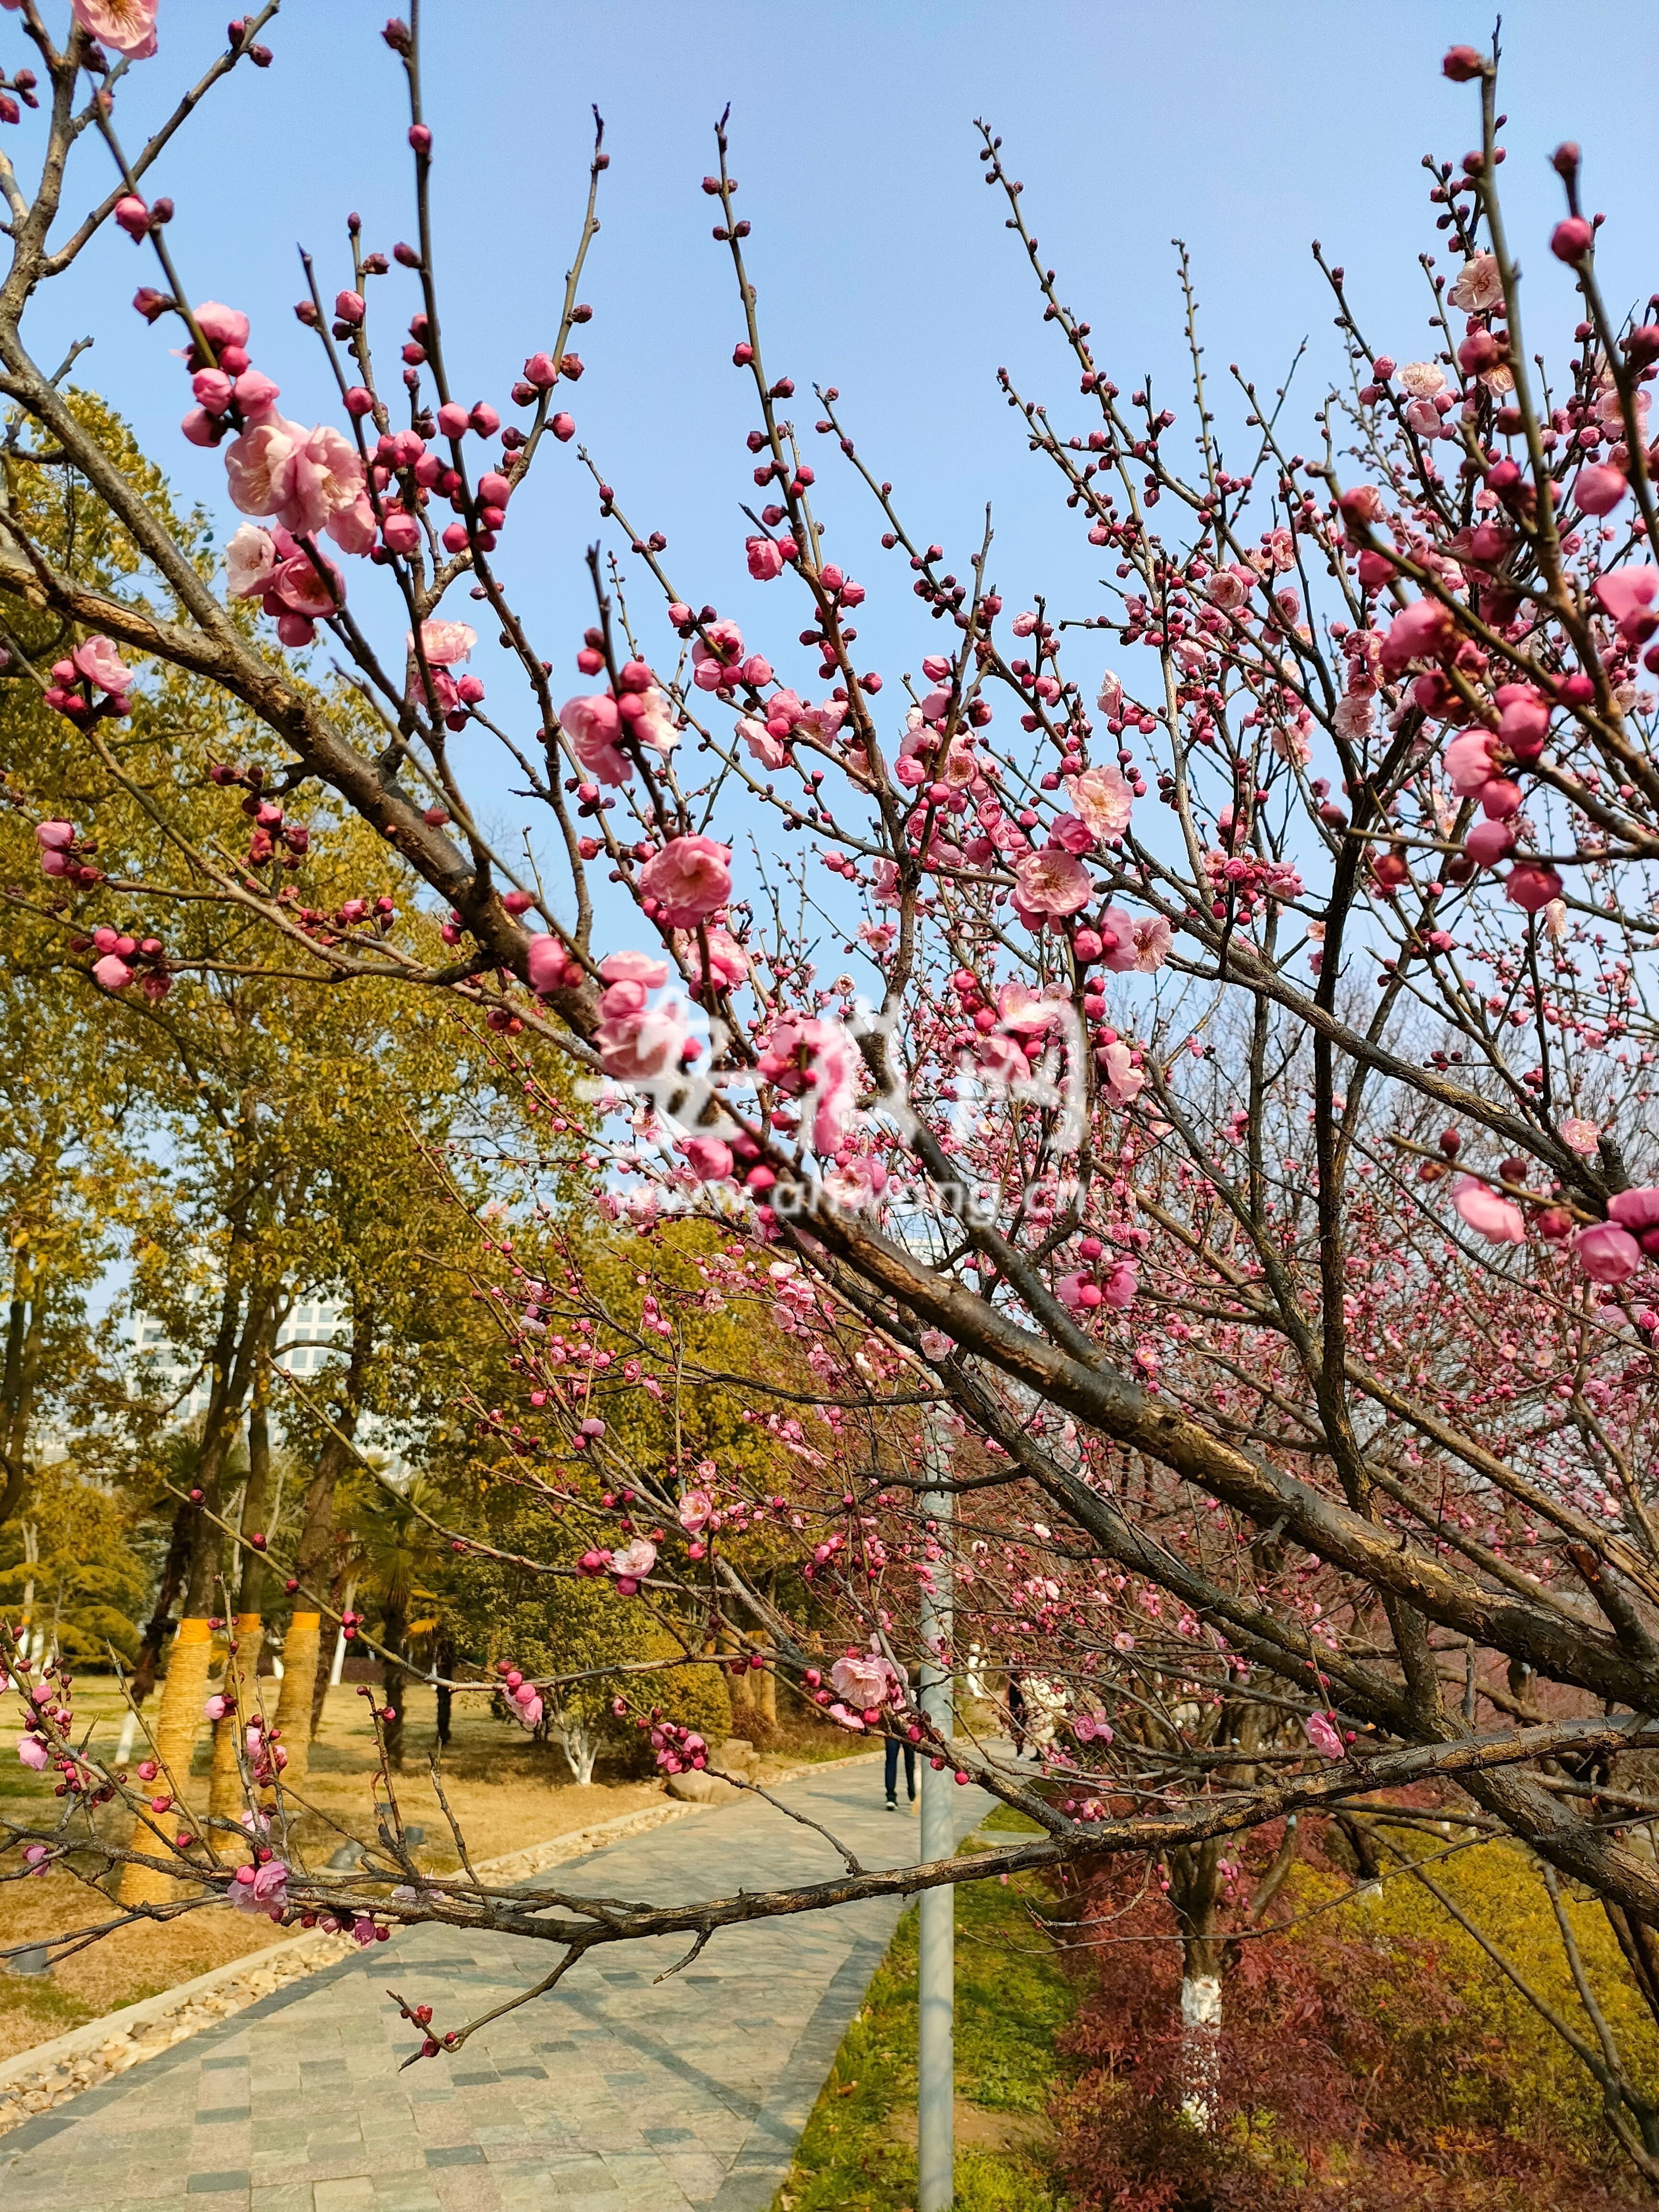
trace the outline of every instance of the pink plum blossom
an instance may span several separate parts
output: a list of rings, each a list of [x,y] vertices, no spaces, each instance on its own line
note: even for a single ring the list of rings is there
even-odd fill
[[[739,719],[736,727],[753,757],[765,769],[775,770],[783,766],[788,757],[787,745],[782,738],[774,734],[767,725],[750,715]]]
[[[1637,1233],[1643,1233],[1659,1227],[1659,1186],[1638,1186],[1617,1193],[1609,1199],[1607,1211],[1610,1218]]]
[[[671,927],[687,927],[707,919],[726,903],[732,893],[731,848],[702,834],[677,837],[656,852],[641,869],[638,881],[643,896],[656,903],[661,920]]]
[[[1103,842],[1121,836],[1130,823],[1133,795],[1121,771],[1115,766],[1086,769],[1081,775],[1066,781],[1064,787],[1073,810],[1086,825],[1094,837]]]
[[[111,696],[123,694],[131,687],[133,674],[120,659],[116,647],[106,636],[94,635],[82,641],[72,656],[75,666],[95,688]]]
[[[627,1546],[613,1551],[611,1556],[611,1567],[617,1577],[641,1580],[649,1575],[655,1566],[658,1554],[655,1545],[644,1537],[635,1537]]]
[[[343,511],[352,509],[364,489],[362,466],[356,450],[341,433],[326,425],[310,430],[274,414],[244,432],[225,449],[228,488],[233,502],[246,514],[275,517],[296,536],[312,535],[328,526]]]
[[[530,988],[540,995],[547,995],[557,990],[577,988],[584,978],[580,963],[570,958],[558,938],[544,933],[532,936],[526,959]]]
[[[887,1659],[876,1653],[848,1655],[838,1660],[830,1670],[830,1680],[836,1691],[860,1711],[878,1706],[886,1701],[895,1680]]]
[[[1609,618],[1618,624],[1638,616],[1651,605],[1659,589],[1659,570],[1650,565],[1632,565],[1613,571],[1598,578],[1593,587],[1593,595]]]
[[[611,1013],[595,1030],[592,1040],[605,1072],[618,1080],[632,1084],[647,1084],[672,1073],[678,1066],[690,1039],[680,1010],[671,1004],[653,1009],[635,1008]]]
[[[152,57],[157,50],[155,23],[159,0],[70,0],[73,16],[90,35],[111,49],[133,60]]]
[[[696,1179],[706,1183],[725,1182],[732,1176],[734,1164],[732,1148],[723,1140],[711,1135],[697,1135],[681,1140],[679,1150]]]
[[[839,1144],[855,1098],[860,1060],[855,1042],[838,1021],[790,1014],[775,1024],[757,1061],[759,1072],[787,1096],[807,1096],[813,1107],[813,1146],[821,1153],[832,1153]]]
[[[1077,857],[1060,848],[1049,848],[1026,855],[1015,865],[1014,872],[1022,903],[1034,914],[1060,918],[1076,913],[1090,902],[1091,884],[1086,869]]]
[[[1621,471],[1603,464],[1588,462],[1578,470],[1571,489],[1571,499],[1584,514],[1600,517],[1615,510],[1629,495],[1628,479]]]
[[[622,951],[607,956],[599,964],[600,975],[607,985],[626,982],[639,984],[647,990],[659,988],[668,981],[670,971],[667,963],[657,957],[635,951]]]
[[[1130,1104],[1139,1094],[1146,1080],[1144,1072],[1133,1065],[1129,1047],[1120,1038],[1097,1050],[1097,1058],[1109,1097],[1113,1104],[1121,1107]]]
[[[1133,955],[1132,966],[1134,972],[1147,974],[1157,972],[1168,958],[1172,943],[1171,924],[1162,915],[1136,917],[1132,925]],[[1285,891],[1285,896],[1295,896],[1301,888],[1298,882]]]
[[[712,691],[728,684],[743,657],[743,639],[738,624],[729,620],[717,620],[704,625],[704,633],[692,641],[693,680],[697,688]]]
[[[718,988],[734,990],[747,978],[751,966],[748,955],[726,929],[714,924],[707,924],[701,933],[707,940],[710,975]],[[678,939],[683,959],[693,984],[701,988],[704,979],[700,936],[689,932]]]
[[[428,666],[448,667],[467,659],[477,642],[477,631],[466,623],[435,619],[422,622],[421,634],[422,651]],[[414,653],[414,634],[405,632],[405,647],[408,653]]]
[[[1595,1282],[1609,1285],[1625,1281],[1640,1267],[1643,1255],[1641,1247],[1627,1229],[1613,1221],[1593,1224],[1579,1231],[1571,1240],[1574,1255],[1586,1274]]]
[[[1468,1229],[1488,1241],[1520,1244],[1525,1241],[1525,1224],[1521,1209],[1474,1178],[1461,1177],[1452,1191],[1454,1207]]]
[[[45,1770],[49,1764],[51,1755],[47,1745],[36,1736],[26,1734],[20,1738],[17,1748],[19,1759],[25,1766],[38,1771]]]
[[[559,720],[569,738],[579,762],[599,782],[618,787],[632,780],[635,765],[617,743],[623,726],[616,700],[607,693],[574,696],[560,709]]]
[[[1467,313],[1480,313],[1502,305],[1504,295],[1500,272],[1496,255],[1484,251],[1466,260],[1448,295],[1451,303]]]
[[[1327,1759],[1336,1760],[1346,1758],[1346,1747],[1340,1735],[1325,1711],[1314,1711],[1304,1722],[1304,1733],[1313,1748]]]
[[[279,563],[276,543],[270,532],[251,522],[241,524],[226,547],[226,589],[232,598],[261,598]]]
[[[693,1487],[684,1493],[679,1502],[677,1516],[681,1526],[689,1534],[697,1534],[707,1526],[713,1510],[712,1497],[705,1488]]]

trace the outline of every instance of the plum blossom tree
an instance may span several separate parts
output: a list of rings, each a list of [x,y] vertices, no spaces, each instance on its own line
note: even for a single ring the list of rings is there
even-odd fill
[[[1479,103],[1480,143],[1431,168],[1430,199],[1453,266],[1425,258],[1422,356],[1401,362],[1322,257],[1347,372],[1317,409],[1308,454],[1293,449],[1282,397],[1237,376],[1240,459],[1225,455],[1182,264],[1194,386],[1185,418],[1148,386],[1125,395],[1045,263],[994,132],[981,130],[987,181],[1000,192],[1078,396],[1073,428],[1001,374],[1030,447],[1109,574],[1076,615],[1004,606],[989,534],[954,556],[904,520],[827,385],[804,407],[766,358],[724,124],[704,182],[753,393],[749,574],[792,596],[757,644],[669,562],[640,500],[572,443],[602,138],[556,332],[527,332],[514,418],[453,393],[434,250],[417,17],[385,40],[404,72],[414,234],[387,252],[351,218],[331,298],[316,262],[296,313],[318,339],[316,398],[281,399],[240,313],[175,254],[171,204],[148,197],[175,133],[245,60],[274,3],[233,25],[228,51],[138,146],[118,134],[123,63],[148,50],[155,10],[77,1],[55,29],[25,0],[15,28],[42,71],[12,71],[3,97],[42,106],[36,184],[1,172],[0,388],[15,413],[0,517],[9,681],[36,686],[83,744],[89,780],[126,790],[118,732],[149,668],[187,671],[216,688],[248,733],[246,853],[170,839],[167,865],[136,885],[87,857],[88,823],[40,818],[42,894],[109,993],[189,982],[166,949],[173,902],[265,932],[272,960],[324,983],[392,977],[481,1009],[543,1132],[539,1170],[610,1212],[635,1240],[636,1304],[597,1304],[555,1207],[525,1200],[482,1255],[525,1403],[478,1406],[550,1515],[587,1516],[592,1540],[573,1566],[621,1602],[706,1607],[764,1638],[764,1659],[854,1733],[897,1729],[1041,1825],[972,1864],[845,1876],[768,1899],[625,1911],[561,1895],[533,1917],[486,1886],[438,1893],[396,1844],[356,1885],[304,1869],[268,1732],[247,1766],[252,1836],[178,1839],[163,1789],[108,1849],[280,1913],[510,1927],[562,1948],[805,1908],[1103,1851],[1191,1855],[1189,1980],[1213,1978],[1214,1894],[1225,1838],[1411,1784],[1451,1793],[1637,1928],[1659,1921],[1652,1851],[1621,1832],[1617,1768],[1659,1710],[1659,1544],[1652,1519],[1653,1343],[1659,1334],[1659,1175],[1652,1135],[1658,301],[1622,318],[1603,300],[1577,149],[1553,155],[1565,213],[1547,245],[1573,271],[1583,310],[1547,368],[1522,338],[1522,265],[1504,224],[1496,56],[1456,47],[1444,73]],[[33,296],[112,222],[155,259],[134,305],[185,343],[185,436],[221,450],[239,510],[222,579],[187,556],[154,503],[89,438],[22,326]],[[1045,1784],[996,1748],[935,1741],[911,1700],[920,1591],[948,1578],[959,1630],[1013,1676],[1040,1681]],[[514,502],[532,471],[585,468],[608,550],[590,550],[594,614],[574,655],[586,689],[561,703],[514,575],[546,557],[520,541]],[[629,1457],[603,1411],[617,1390],[738,1387],[795,1473],[783,1487]],[[808,416],[932,629],[902,674],[860,666],[864,583],[825,552]],[[306,816],[348,809],[440,917],[444,954],[358,905],[307,898]],[[151,594],[88,586],[31,536],[18,494],[37,471],[76,471],[143,562]],[[811,1389],[682,1358],[676,1302],[752,1306],[798,1340]],[[27,1741],[61,1765],[67,1815],[134,1787],[76,1753],[62,1685],[41,1685]],[[471,748],[501,746],[533,798],[525,855],[504,851],[470,795]],[[796,1547],[787,1603],[745,1578],[726,1533],[765,1524]],[[699,1289],[669,1289],[653,1240],[671,1214],[705,1220]],[[68,165],[101,142],[111,180],[78,223],[62,215]],[[476,626],[495,624],[517,694],[493,699],[468,665]],[[80,641],[48,665],[23,648],[24,617],[48,611]],[[954,1550],[920,1502],[943,1485],[957,1503]],[[708,1748],[653,1723],[663,1764],[697,1763]],[[428,2052],[465,2039],[465,2023],[427,2035]]]

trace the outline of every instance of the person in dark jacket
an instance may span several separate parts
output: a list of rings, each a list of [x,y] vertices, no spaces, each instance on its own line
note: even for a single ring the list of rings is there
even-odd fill
[[[908,1800],[914,1806],[917,1796],[916,1748],[907,1741],[902,1742],[897,1735],[890,1734],[885,1738],[884,1753],[885,1807],[890,1810],[897,1810],[896,1785],[899,1753],[902,1748],[905,1766]]]

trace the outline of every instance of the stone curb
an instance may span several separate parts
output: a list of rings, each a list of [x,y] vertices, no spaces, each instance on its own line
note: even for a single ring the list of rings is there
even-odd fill
[[[0,2063],[0,2135],[141,2062],[213,2026],[277,1990],[351,1954],[355,1947],[350,1936],[313,1930],[244,1957],[147,1999],[112,2012]],[[691,1802],[665,1800],[475,1865],[479,1877],[518,1882],[628,1838],[711,1808]],[[765,1778],[767,1789],[836,1766],[862,1763],[864,1753],[849,1759],[799,1762]]]

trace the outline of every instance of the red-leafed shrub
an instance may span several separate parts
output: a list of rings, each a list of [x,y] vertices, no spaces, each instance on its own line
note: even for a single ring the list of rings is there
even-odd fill
[[[1121,1861],[1093,1872],[1066,1902],[1073,1963],[1090,1985],[1064,2042],[1078,2074],[1055,2106],[1060,2169],[1078,2212],[1611,2212],[1634,2201],[1634,2179],[1616,2157],[1593,2171],[1565,2148],[1559,2115],[1528,2089],[1535,2077],[1463,2004],[1435,1942],[1357,1937],[1340,1915],[1297,1918],[1281,1932],[1237,1942],[1227,1959],[1218,2124],[1203,2132],[1182,2113],[1181,1952],[1169,1905],[1139,1867]],[[1292,1904],[1306,1907],[1310,1889],[1299,1884]]]

